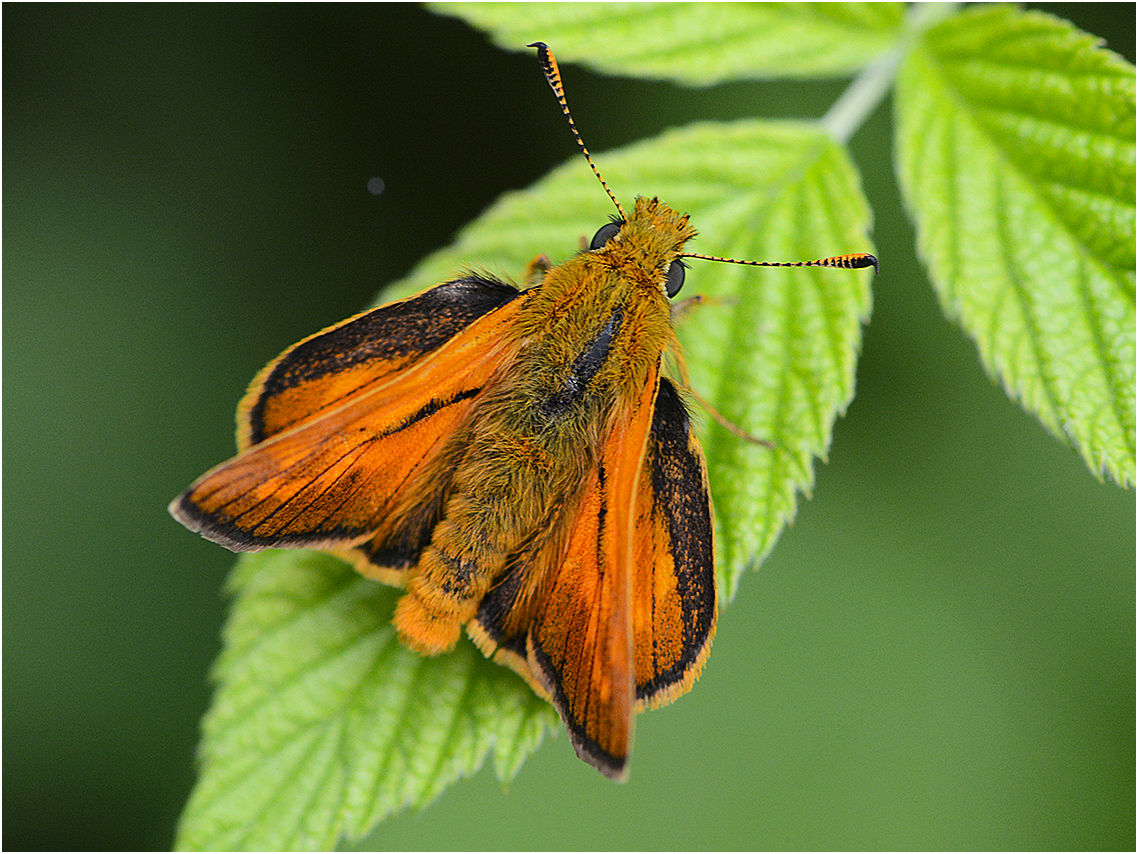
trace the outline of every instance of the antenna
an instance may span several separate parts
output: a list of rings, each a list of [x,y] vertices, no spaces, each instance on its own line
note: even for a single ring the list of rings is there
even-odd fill
[[[548,46],[542,42],[536,42],[526,46],[537,49],[539,61],[546,79],[553,90],[564,114],[567,119],[574,137],[596,176],[616,207],[622,220],[628,220],[619,202],[601,175],[586,147],[572,117],[565,95],[561,75],[555,58]]]
[[[804,267],[808,266],[853,269],[866,268],[872,266],[875,270],[875,276],[879,271],[879,261],[874,255],[867,253],[846,254],[827,258],[796,262],[771,262],[734,259],[695,253],[681,253],[679,257],[690,258],[753,266],[776,267]]]
[[[553,90],[577,143],[594,173],[618,210],[621,220],[628,221],[624,210],[599,171],[585,145],[569,109],[559,68],[553,53],[545,42],[535,42],[526,46],[537,49],[539,61],[547,81]],[[878,258],[869,253],[847,254],[828,258],[797,262],[766,262],[734,259],[695,253],[682,253],[679,257],[699,259],[754,266],[779,267],[800,267],[809,266],[854,269],[873,267],[876,275],[879,270]]]

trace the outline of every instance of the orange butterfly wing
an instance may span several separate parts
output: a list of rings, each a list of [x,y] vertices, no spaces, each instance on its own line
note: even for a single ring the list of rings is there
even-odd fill
[[[620,780],[626,776],[633,731],[634,672],[632,610],[632,570],[633,502],[650,424],[658,374],[654,371],[630,419],[616,426],[604,444],[600,463],[589,478],[570,531],[567,551],[538,610],[528,635],[527,663],[561,715],[578,755],[609,777]]]
[[[290,347],[257,375],[239,406],[239,450],[243,450],[312,417],[324,414],[373,388],[428,353],[439,349],[474,321],[520,295],[517,289],[496,280],[479,276],[470,276],[437,286],[413,297],[369,310],[320,331]]]
[[[202,476],[171,504],[171,511],[184,525],[237,552],[281,546],[343,548],[368,540],[386,521],[399,517],[394,508],[416,496],[439,491],[438,479],[445,474],[437,461],[472,409],[476,397],[510,356],[511,339],[506,335],[522,299],[485,300],[461,313],[461,291],[485,292],[482,282],[518,296],[512,288],[485,280],[467,280],[438,287],[412,300],[368,312],[309,338],[289,350],[261,374],[242,406],[242,431],[248,441],[266,433],[268,437]],[[346,370],[338,371],[333,356],[348,338],[370,354]],[[452,334],[441,338],[424,308],[439,308],[439,290],[456,305],[443,322]],[[405,320],[419,318],[428,331],[404,332],[402,342],[379,338],[384,330],[400,326],[400,305]]]
[[[689,690],[708,656],[716,625],[717,607],[711,507],[705,462],[680,396],[671,382],[662,378],[654,406],[653,421],[637,490],[633,540],[633,615],[635,661],[636,709],[667,704]]]
[[[678,394],[672,384],[654,374],[632,413],[605,442],[602,457],[576,501],[563,509],[563,532],[550,534],[531,560],[514,564],[485,598],[469,632],[481,648],[499,662],[510,665],[553,702],[566,725],[578,755],[612,779],[625,779],[632,739],[634,712],[649,705],[662,705],[689,690],[708,653],[717,615],[709,498],[703,460]]]

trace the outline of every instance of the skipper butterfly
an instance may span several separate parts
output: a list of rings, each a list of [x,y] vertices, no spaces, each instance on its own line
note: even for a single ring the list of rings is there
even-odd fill
[[[690,689],[708,655],[717,617],[711,506],[704,460],[680,392],[662,370],[665,351],[678,352],[670,303],[684,284],[685,257],[769,266],[877,267],[873,255],[859,254],[791,264],[735,261],[683,251],[696,232],[687,218],[656,199],[638,198],[627,216],[588,154],[569,112],[557,63],[545,43],[536,43],[539,61],[581,149],[618,211],[578,256],[553,267],[542,257],[532,265],[523,290],[489,276],[467,275],[329,327],[286,350],[254,379],[238,410],[239,454],[198,478],[169,508],[181,524],[236,552],[276,548],[319,548],[344,553],[365,576],[405,588],[393,621],[403,644],[428,656],[452,650],[463,628],[486,655],[513,668],[556,707],[579,756],[613,780],[626,778],[636,712],[670,702]]]

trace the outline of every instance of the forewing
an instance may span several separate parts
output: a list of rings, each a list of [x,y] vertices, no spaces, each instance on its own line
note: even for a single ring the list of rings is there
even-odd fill
[[[185,526],[235,551],[255,551],[269,547],[348,548],[370,538],[401,504],[438,491],[439,467],[432,464],[462,427],[482,389],[509,360],[517,346],[507,333],[521,300],[510,301],[466,326],[449,341],[400,370],[391,371],[364,391],[352,392],[335,409],[325,407],[206,473],[171,504],[170,510]]]
[[[550,575],[550,588],[541,601],[528,636],[528,664],[536,680],[544,687],[565,723],[578,755],[612,779],[625,779],[633,732],[634,678],[632,594],[635,527],[634,510],[658,382],[658,365],[626,417],[619,419],[604,445],[596,468],[589,477],[571,525],[565,557]]]
[[[289,348],[260,372],[250,386],[238,409],[238,440],[241,451],[314,417],[319,417],[376,388],[429,353],[436,351],[476,320],[518,296],[517,289],[491,278],[473,275],[439,285],[416,296],[367,311],[320,331]]]

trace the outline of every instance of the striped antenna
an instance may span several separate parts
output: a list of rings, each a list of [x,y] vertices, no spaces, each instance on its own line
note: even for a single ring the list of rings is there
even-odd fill
[[[599,171],[585,145],[569,109],[559,68],[553,53],[545,42],[535,42],[526,46],[537,49],[539,61],[547,81],[553,90],[577,143],[594,173],[616,207],[622,220],[627,221],[627,217],[621,205]],[[679,257],[699,259],[754,266],[779,267],[796,267],[809,266],[854,269],[872,267],[879,273],[879,265],[876,257],[867,253],[858,253],[800,262],[765,262],[733,259],[696,253],[683,253]]]
[[[853,269],[867,268],[871,266],[875,269],[875,274],[879,273],[879,265],[878,260],[874,255],[866,253],[855,253],[814,260],[795,262],[769,262],[734,259],[703,254],[689,253],[683,253],[678,257],[691,258],[753,266],[776,267],[803,267],[808,266]]]
[[[621,219],[627,221],[627,218],[619,202],[605,181],[592,159],[575,124],[566,99],[560,71],[554,56],[548,46],[542,42],[536,42],[526,46],[537,49],[539,61],[547,81],[553,90],[564,114],[567,119],[574,137],[593,171],[619,212]]]

